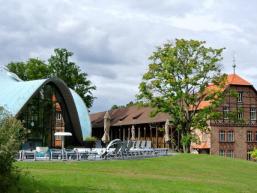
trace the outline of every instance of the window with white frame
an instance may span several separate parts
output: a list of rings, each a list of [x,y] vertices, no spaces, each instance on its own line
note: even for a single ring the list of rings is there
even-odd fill
[[[228,119],[229,117],[229,107],[228,106],[224,106],[223,109],[223,115],[224,119]]]
[[[244,102],[243,101],[243,92],[241,91],[239,92],[238,93],[237,102],[240,103]]]
[[[255,140],[257,143],[257,132],[255,132]]]
[[[222,131],[222,129],[219,133],[219,141],[221,142],[225,142],[225,131]]]
[[[228,131],[227,134],[227,142],[234,142],[234,132],[232,131]]]
[[[225,150],[221,149],[219,151],[219,155],[221,156],[225,156]]]
[[[251,121],[256,120],[256,107],[251,107],[250,110],[250,120],[253,120]]]
[[[227,150],[226,155],[226,157],[230,157],[233,158],[234,156],[234,151],[232,150]]]
[[[253,140],[253,132],[251,131],[247,131],[247,142],[252,142]]]

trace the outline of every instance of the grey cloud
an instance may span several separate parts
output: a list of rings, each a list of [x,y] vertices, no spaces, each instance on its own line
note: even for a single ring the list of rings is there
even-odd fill
[[[109,68],[107,64],[98,64],[94,63],[96,64],[92,64],[86,65],[88,64],[83,65],[82,63],[82,69],[88,73],[88,74],[92,76],[92,75],[104,78],[113,79],[117,79],[118,75],[113,70]]]
[[[30,0],[12,0],[6,1],[0,0],[0,61],[2,65],[12,61],[25,60],[31,57],[39,57],[46,60],[53,52],[53,48],[62,47],[66,48],[75,53],[73,59],[84,70],[89,74],[89,78],[95,83],[98,89],[94,94],[98,97],[91,112],[104,110],[114,104],[124,104],[134,99],[137,92],[137,88],[143,74],[147,70],[148,58],[155,48],[168,40],[179,38],[207,40],[208,45],[218,48],[226,47],[223,64],[225,72],[232,72],[232,51],[236,52],[238,65],[237,69],[240,74],[256,84],[255,74],[257,70],[256,61],[257,48],[256,27],[257,14],[255,10],[257,3],[251,0],[246,3],[239,0],[234,1],[230,0],[226,1],[200,0],[195,1],[179,0],[140,0],[123,1],[115,0],[106,1],[92,0],[43,0],[36,1]]]

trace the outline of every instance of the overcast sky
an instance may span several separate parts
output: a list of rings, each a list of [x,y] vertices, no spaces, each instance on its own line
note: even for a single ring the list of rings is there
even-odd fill
[[[244,1],[240,0],[195,0],[191,1],[185,0],[129,0],[125,1],[119,0],[19,0],[0,0],[0,64],[4,65],[11,61],[17,61],[26,60],[30,57],[38,57],[45,60],[52,54],[54,48],[66,48],[74,53],[73,59],[89,75],[89,79],[97,86],[97,91],[93,94],[97,97],[90,112],[102,111],[108,109],[114,104],[123,105],[135,99],[135,95],[138,91],[138,85],[144,72],[147,70],[148,58],[158,45],[162,45],[165,41],[179,38],[205,40],[211,46],[216,48],[227,47],[224,53],[223,72],[232,73],[232,53],[236,52],[237,73],[257,86],[257,1],[253,0]]]

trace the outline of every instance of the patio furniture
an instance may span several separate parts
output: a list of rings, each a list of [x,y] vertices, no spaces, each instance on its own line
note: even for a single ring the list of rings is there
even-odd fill
[[[127,144],[128,142],[127,141],[123,141],[122,143],[121,141],[121,147],[118,152],[117,156],[120,158],[124,159],[124,156],[126,156],[125,153],[126,147],[127,149]]]
[[[78,160],[82,160],[80,161],[84,160],[88,160],[89,154],[87,153],[91,150],[88,148],[75,148],[73,149],[77,152],[78,156]]]
[[[112,150],[109,149],[107,152],[106,156],[103,158],[107,159],[111,158],[116,159],[120,157],[120,150],[122,146],[122,143],[118,143],[114,145],[114,149]]]
[[[155,148],[154,150],[154,154],[157,156],[163,156],[168,155],[168,148]]]
[[[146,141],[141,141],[141,143],[140,148],[144,149],[146,146]]]
[[[21,157],[22,153],[20,150],[19,152],[15,154],[15,158],[17,161],[21,161]]]
[[[134,148],[137,149],[141,148],[140,147],[141,141],[136,141],[135,144]]]
[[[120,148],[121,150],[122,143],[120,139],[115,139],[111,141],[108,145],[105,150],[100,156],[100,158],[108,159],[109,158],[117,158],[119,154]]]
[[[153,143],[150,141],[146,141],[146,145],[145,148],[150,149],[152,148],[151,144]]]
[[[133,153],[130,151],[132,148],[134,144],[134,142],[132,141],[128,141],[127,146],[124,152],[124,155],[128,158],[129,158],[133,157]]]
[[[118,152],[118,157],[123,159],[129,156],[129,148],[130,150],[132,146],[132,142],[130,141],[123,141],[120,149]]]
[[[142,142],[140,141],[135,141],[134,143],[134,147],[133,145],[131,149],[130,147],[129,153],[131,157],[139,158],[143,156],[143,149],[141,147]]]
[[[21,160],[36,160],[36,151],[34,150],[30,151],[32,150],[22,150],[21,155]]]
[[[102,144],[101,140],[97,140],[95,143],[95,148],[102,148]]]
[[[50,159],[49,152],[49,148],[47,147],[36,147],[35,154],[35,160],[48,160]]]
[[[89,148],[74,148],[73,150],[77,152],[78,160],[82,160],[80,161],[87,160],[96,160],[97,156],[100,155],[97,150],[97,148],[93,149]]]
[[[145,148],[143,150],[145,158],[146,157],[150,157],[154,156],[154,150],[151,146],[152,141],[151,143],[151,141],[146,141],[145,144]]]
[[[62,149],[50,149],[50,160],[59,160],[64,159],[64,153]]]
[[[97,155],[99,155],[97,151],[95,150],[91,150],[87,152],[88,154],[88,160],[91,159],[92,160],[96,160]]]
[[[64,151],[64,155],[66,160],[79,160],[79,155],[77,150],[73,149],[65,149]]]

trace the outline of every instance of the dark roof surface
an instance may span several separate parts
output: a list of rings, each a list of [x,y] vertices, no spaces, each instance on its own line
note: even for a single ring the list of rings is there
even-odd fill
[[[109,112],[111,119],[111,126],[116,126],[137,124],[152,123],[165,122],[168,118],[169,120],[169,115],[165,113],[158,113],[155,117],[151,117],[150,114],[153,110],[153,109],[149,107],[145,107],[131,106],[133,107],[122,108],[111,110]],[[99,127],[103,127],[104,125],[104,116],[106,112],[106,111],[102,112],[96,113],[90,115],[91,122],[93,128]]]

